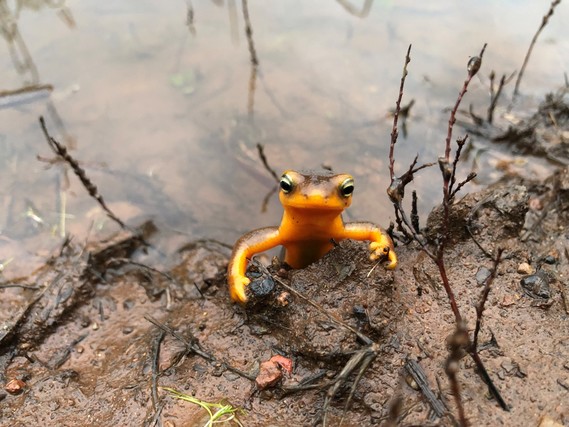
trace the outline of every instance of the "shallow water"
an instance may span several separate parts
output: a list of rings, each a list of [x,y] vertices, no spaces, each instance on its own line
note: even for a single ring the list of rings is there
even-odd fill
[[[549,1],[481,1],[477,3],[389,1],[351,3],[364,16],[357,16],[335,1],[248,1],[254,48],[259,64],[254,93],[250,91],[251,57],[245,31],[243,3],[231,0],[193,2],[193,20],[188,23],[188,8],[185,2],[82,2],[0,1],[0,91],[14,90],[32,84],[52,85],[35,93],[0,98],[0,261],[8,278],[25,272],[42,261],[61,241],[61,235],[70,233],[79,239],[96,238],[113,227],[69,171],[36,158],[53,158],[38,125],[38,116],[44,115],[54,137],[68,146],[116,214],[134,224],[151,216],[162,229],[180,232],[183,239],[208,237],[231,243],[246,230],[279,222],[280,209],[276,195],[270,199],[265,213],[261,212],[262,202],[274,183],[258,159],[255,146],[263,143],[270,164],[279,172],[286,168],[317,168],[324,164],[355,175],[356,193],[348,218],[372,220],[386,227],[393,216],[385,191],[388,184],[387,156],[392,122],[387,113],[395,105],[404,56],[409,42],[413,47],[403,104],[415,99],[405,138],[402,134],[396,149],[396,169],[400,175],[417,152],[424,161],[432,161],[442,152],[448,118],[444,110],[453,104],[464,79],[467,60],[488,43],[482,70],[473,82],[463,104],[483,114],[488,105],[489,71],[509,75],[520,67],[530,41],[549,5]],[[569,9],[562,3],[539,38],[521,87],[529,106],[563,83],[563,73],[569,69],[568,44]],[[484,166],[481,178],[470,190],[498,178],[496,163],[507,158],[528,176],[546,173],[548,165],[514,158],[503,148],[489,147],[474,138],[478,164]],[[433,169],[418,176],[416,183],[422,212],[427,212],[440,197],[440,175]],[[464,164],[464,176],[473,165]],[[506,110],[505,98],[498,112]],[[510,96],[513,82],[505,90]]]

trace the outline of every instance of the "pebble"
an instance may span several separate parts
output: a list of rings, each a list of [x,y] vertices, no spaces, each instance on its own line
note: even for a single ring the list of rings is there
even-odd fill
[[[259,390],[263,390],[268,387],[275,385],[283,376],[283,374],[277,363],[271,361],[261,362],[259,373],[256,378],[256,385]]]
[[[533,274],[535,272],[532,266],[529,264],[525,262],[519,264],[517,269],[517,273],[527,275]]]
[[[557,422],[547,415],[546,415],[541,418],[539,425],[537,426],[540,427],[562,427],[563,425]]]
[[[527,295],[533,298],[538,299],[549,299],[551,296],[551,291],[549,285],[549,279],[546,273],[540,270],[538,273],[527,276],[522,279],[520,283],[522,288]]]
[[[477,272],[475,277],[478,284],[479,285],[483,285],[487,279],[491,274],[491,272],[488,268],[484,267],[480,267]]]
[[[26,385],[24,381],[17,379],[11,379],[5,386],[5,390],[9,393],[15,395],[20,394],[23,390],[25,386]]]

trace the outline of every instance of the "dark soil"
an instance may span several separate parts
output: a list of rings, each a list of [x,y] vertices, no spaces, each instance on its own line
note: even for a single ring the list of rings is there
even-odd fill
[[[165,274],[130,261],[143,253],[139,238],[119,238],[101,248],[80,248],[71,242],[27,283],[35,283],[40,289],[2,289],[3,299],[21,302],[2,310],[1,363],[3,385],[16,378],[25,383],[20,395],[0,391],[0,418],[2,425],[149,425],[159,420],[164,426],[205,425],[204,410],[193,404],[172,398],[160,387],[167,386],[209,402],[227,401],[245,410],[238,417],[244,425],[310,425],[322,417],[326,400],[331,400],[325,416],[329,425],[360,426],[395,421],[402,425],[453,425],[454,401],[444,369],[448,353],[445,342],[454,329],[454,319],[434,264],[416,247],[398,245],[400,267],[392,273],[368,261],[365,243],[344,242],[319,262],[301,271],[280,272],[281,280],[315,304],[276,284],[282,304],[273,299],[245,308],[230,303],[224,276],[229,249],[214,242],[196,242],[177,253],[177,265]],[[488,252],[505,251],[484,312],[480,354],[492,379],[511,409],[507,413],[495,403],[468,356],[461,359],[458,377],[466,413],[473,426],[537,426],[544,417],[569,426],[569,241],[569,170],[561,171],[542,183],[525,182],[519,178],[458,200],[453,208],[453,243],[446,254],[446,265],[459,306],[472,330],[482,282],[493,264],[466,231],[468,225],[479,245]],[[295,369],[273,388],[257,391],[254,380],[260,364],[277,353],[293,360]],[[430,405],[407,369],[414,366],[422,370],[435,399]],[[428,233],[435,235],[440,219],[436,209],[428,220]],[[164,324],[178,333],[185,343],[157,327],[147,319]],[[525,262],[532,271],[517,272]],[[446,412],[438,418],[432,405]]]

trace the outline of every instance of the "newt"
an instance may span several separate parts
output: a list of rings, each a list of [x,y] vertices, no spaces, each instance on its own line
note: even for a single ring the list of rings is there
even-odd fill
[[[336,242],[346,239],[369,241],[370,260],[385,258],[389,261],[385,268],[394,269],[397,265],[397,258],[391,238],[378,226],[369,222],[355,222],[343,223],[342,212],[351,205],[354,188],[354,178],[348,174],[335,174],[331,172],[299,172],[287,169],[282,175],[280,181],[279,198],[284,210],[281,222],[279,226],[256,229],[242,236],[234,245],[227,272],[230,293],[232,300],[245,304],[248,299],[246,291],[250,281],[245,275],[248,260],[254,255],[280,245],[285,248],[284,262],[296,269],[303,268],[318,260],[331,250]]]

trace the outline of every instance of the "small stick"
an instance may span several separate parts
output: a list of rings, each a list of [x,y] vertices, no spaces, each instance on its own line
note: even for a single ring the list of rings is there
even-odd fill
[[[494,264],[490,274],[485,281],[485,286],[481,297],[478,305],[476,308],[476,325],[475,330],[473,335],[472,346],[471,351],[476,352],[478,351],[478,338],[481,326],[482,317],[484,309],[485,304],[488,298],[491,286],[496,276],[499,263],[500,263],[503,250],[502,248],[498,248],[496,256],[494,260]]]
[[[430,388],[424,371],[418,362],[414,359],[408,358],[405,363],[405,369],[417,384],[423,395],[437,416],[437,417],[441,418],[446,411],[443,403],[438,399]]]
[[[39,92],[53,92],[53,85],[49,84],[33,84],[26,86],[13,90],[4,90],[0,91],[0,98],[19,95],[24,94]]]
[[[413,189],[412,196],[412,201],[411,220],[414,231],[418,234],[420,234],[420,228],[418,211],[417,200],[417,192]]]
[[[411,46],[413,45],[410,44],[407,51],[400,84],[400,88],[398,98],[396,102],[396,108],[394,112],[394,117],[392,130],[391,135],[391,139],[389,155],[389,169],[392,183],[395,177],[394,170],[394,148],[397,141],[398,135],[398,118],[401,111],[401,101],[402,99],[405,81],[408,73],[407,70],[407,65],[411,62],[410,56]]]
[[[74,172],[88,192],[90,196],[94,198],[105,211],[110,218],[118,224],[124,230],[128,229],[122,220],[119,219],[107,206],[102,197],[98,192],[98,189],[86,175],[85,171],[81,168],[79,164],[68,152],[66,147],[59,143],[52,137],[49,135],[43,116],[40,116],[39,120],[43,132],[50,147],[54,152],[55,154],[59,156],[69,164]]]
[[[471,80],[476,74],[480,68],[484,52],[488,44],[485,43],[478,57],[472,57],[468,64],[468,76],[464,82],[463,87],[458,97],[454,107],[451,111],[448,124],[445,153],[445,158],[448,163],[449,161],[452,133],[453,127],[456,121],[456,113],[464,95],[466,94],[468,86]]]
[[[465,412],[460,391],[460,386],[457,377],[457,373],[459,369],[459,362],[463,355],[463,349],[470,341],[466,325],[463,321],[457,321],[456,329],[449,342],[449,355],[446,362],[445,371],[449,379],[453,396],[458,410],[459,422],[462,427],[468,426],[468,423]]]
[[[525,56],[524,61],[517,78],[515,85],[513,96],[513,102],[519,93],[519,89],[520,83],[529,60],[531,54],[538,37],[542,30],[544,29],[548,22],[550,17],[554,14],[554,10],[557,5],[561,3],[561,0],[553,0],[547,13],[542,17],[542,21],[540,26],[537,31],[533,37],[527,52]]]
[[[452,190],[454,185],[456,181],[456,171],[457,165],[459,161],[463,146],[464,146],[468,138],[468,134],[462,138],[458,138],[457,141],[457,149],[455,154],[455,158],[454,158],[450,184],[449,191],[452,195]]]
[[[157,389],[157,382],[159,374],[159,362],[160,350],[161,344],[166,334],[164,330],[160,330],[159,334],[155,338],[153,341],[152,362],[152,381],[151,386],[152,394],[152,404],[154,411],[157,411],[157,405],[159,405],[159,399]]]
[[[273,168],[269,165],[267,158],[264,151],[264,147],[262,144],[258,143],[256,145],[258,152],[260,158],[265,168],[271,175],[275,180],[279,184],[280,180],[277,174]]]
[[[506,82],[506,75],[504,74],[501,78],[497,89],[495,94],[493,94],[493,82],[492,84],[491,97],[491,101],[487,114],[487,120],[489,124],[492,124],[493,120],[493,116],[495,108],[496,108],[497,102],[501,94],[503,88]]]

